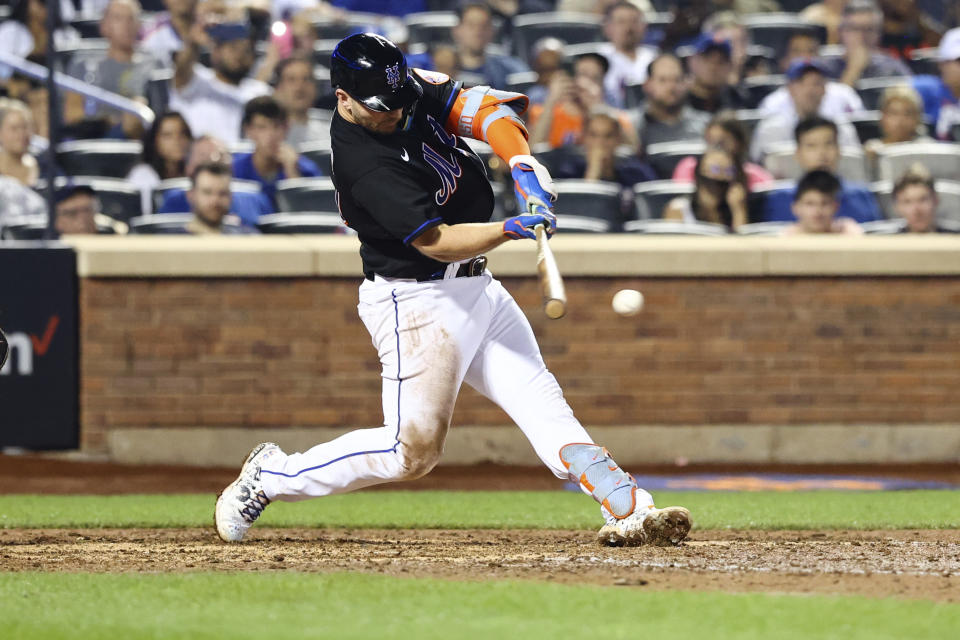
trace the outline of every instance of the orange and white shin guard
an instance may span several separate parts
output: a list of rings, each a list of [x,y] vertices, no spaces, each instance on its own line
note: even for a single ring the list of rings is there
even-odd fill
[[[605,448],[594,444],[573,443],[563,446],[560,450],[560,459],[567,470],[572,481],[579,483],[614,519],[621,520],[631,515],[637,507],[638,489],[635,479],[619,467]],[[640,497],[649,500],[649,494],[641,490]],[[641,504],[640,508],[652,508],[653,505]]]

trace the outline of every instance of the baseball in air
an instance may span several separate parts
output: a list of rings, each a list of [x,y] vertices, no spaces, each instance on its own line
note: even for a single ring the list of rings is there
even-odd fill
[[[619,290],[613,297],[612,302],[612,307],[615,312],[622,316],[631,316],[640,312],[644,304],[644,299],[643,294],[636,290],[630,289]]]

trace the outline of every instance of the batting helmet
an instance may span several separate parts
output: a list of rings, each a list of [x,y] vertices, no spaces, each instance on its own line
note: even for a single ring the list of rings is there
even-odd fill
[[[333,87],[341,89],[371,110],[382,112],[409,107],[423,95],[422,87],[408,72],[406,61],[402,52],[395,44],[380,35],[368,33],[350,35],[338,43],[331,56],[331,79]]]

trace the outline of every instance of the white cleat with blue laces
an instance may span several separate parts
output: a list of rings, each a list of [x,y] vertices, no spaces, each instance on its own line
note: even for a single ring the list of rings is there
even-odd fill
[[[262,443],[254,447],[244,462],[237,479],[223,490],[218,496],[215,509],[215,523],[218,535],[224,542],[238,542],[242,540],[247,531],[261,514],[263,510],[270,502],[263,490],[260,475],[261,468],[264,462],[281,451],[278,445],[271,443]]]

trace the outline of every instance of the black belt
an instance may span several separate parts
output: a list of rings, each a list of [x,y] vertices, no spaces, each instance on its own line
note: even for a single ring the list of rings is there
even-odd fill
[[[454,277],[458,278],[463,277],[475,277],[483,274],[486,268],[487,260],[486,256],[478,256],[460,265]],[[427,276],[415,278],[419,282],[424,282],[440,280],[444,279],[446,270],[445,268]],[[367,279],[373,281],[374,277],[370,275],[366,275]]]

